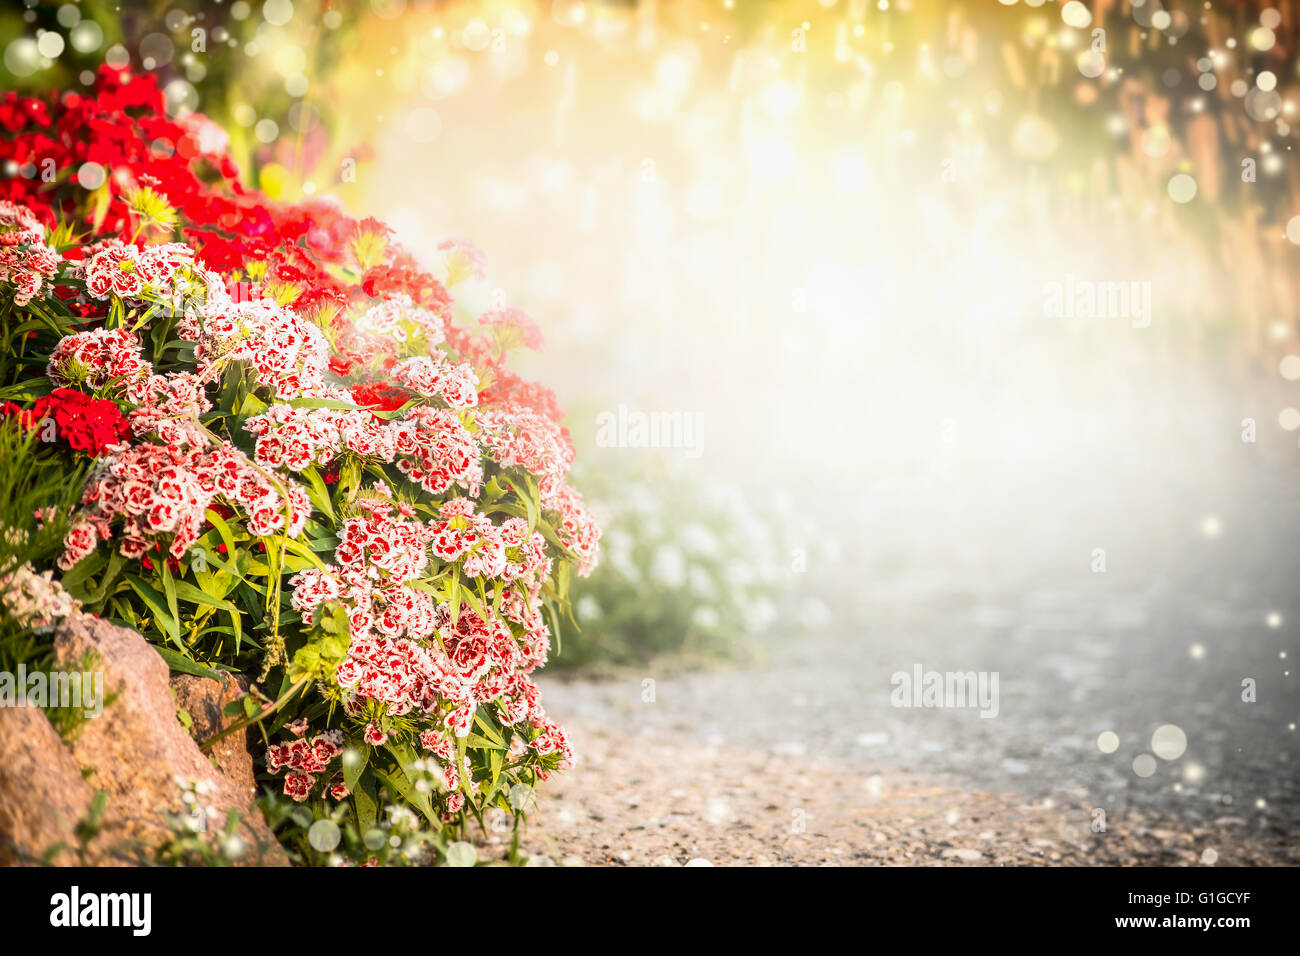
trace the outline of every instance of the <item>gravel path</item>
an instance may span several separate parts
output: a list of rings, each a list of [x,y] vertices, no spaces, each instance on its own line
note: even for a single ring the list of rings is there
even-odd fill
[[[1293,543],[1299,530],[1293,449],[1277,468],[1239,455],[1231,469],[1182,468],[1166,480],[1117,473],[1097,483],[1096,499],[1072,510],[1093,512],[1086,528],[1053,525],[1051,512],[1028,514],[1012,489],[980,487],[969,475],[953,479],[979,505],[927,516],[904,513],[874,492],[878,515],[860,555],[845,558],[858,577],[828,598],[829,620],[816,630],[767,640],[765,663],[746,669],[675,675],[659,664],[606,681],[541,679],[547,710],[569,730],[581,763],[548,785],[526,833],[526,849],[554,860],[614,865],[703,860],[713,864],[1297,864],[1300,815],[1300,697],[1293,668],[1300,651]],[[998,715],[985,720],[975,709],[897,707],[891,701],[891,675],[919,665],[928,671],[998,673]],[[1183,732],[1186,748],[1161,751],[1151,740],[1167,724]],[[1088,556],[1100,542],[1108,549],[1107,573],[1093,573]],[[1242,700],[1244,680],[1254,681],[1255,700]],[[933,500],[951,502],[953,489],[937,488]],[[1100,746],[1107,732],[1118,738],[1114,748]]]
[[[572,865],[1150,865],[1198,865],[1211,849],[1220,865],[1300,864],[1300,855],[1274,827],[1226,816],[1195,824],[1130,808],[1108,819],[1107,833],[1092,833],[1087,805],[970,788],[953,776],[896,771],[858,772],[836,769],[812,758],[669,739],[628,739],[586,725],[573,727],[573,736],[583,755],[583,766],[551,784],[530,823],[523,846],[538,861]]]

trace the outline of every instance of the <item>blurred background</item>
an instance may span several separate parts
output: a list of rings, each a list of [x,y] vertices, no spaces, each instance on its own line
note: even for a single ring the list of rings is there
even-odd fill
[[[800,0],[355,2],[29,3],[0,13],[6,89],[73,87],[102,62],[156,73],[175,110],[201,110],[223,123],[249,179],[272,196],[332,195],[354,212],[386,219],[415,253],[433,259],[439,240],[464,236],[486,252],[489,276],[458,305],[469,313],[503,302],[532,314],[548,339],[522,369],[556,388],[579,449],[577,482],[606,521],[603,566],[578,593],[581,633],[566,635],[558,666],[645,668],[648,661],[767,660],[767,670],[725,685],[689,684],[699,731],[715,733],[727,709],[762,747],[798,735],[814,752],[959,770],[977,779],[1049,791],[1078,785],[1162,801],[1228,799],[1260,816],[1296,810],[1295,569],[1300,408],[1298,84],[1296,2]],[[942,670],[1001,670],[1008,701],[998,722],[890,710],[888,674],[918,662]],[[1195,759],[1146,775],[1129,766],[1157,724],[1183,727]],[[601,712],[603,697],[556,689],[559,706]],[[1092,737],[1112,728],[1134,752],[1106,758]],[[1242,678],[1260,682],[1256,707],[1238,701]]]

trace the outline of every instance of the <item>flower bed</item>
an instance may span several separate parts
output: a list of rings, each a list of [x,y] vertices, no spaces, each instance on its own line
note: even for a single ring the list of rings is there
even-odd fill
[[[103,69],[91,96],[65,92],[38,99],[7,94],[0,106],[0,161],[17,173],[0,182],[0,394],[7,425],[54,445],[69,481],[85,481],[79,505],[69,513],[42,513],[40,525],[65,525],[61,584],[90,611],[141,631],[177,671],[240,671],[257,680],[261,695],[244,706],[266,736],[266,772],[283,795],[346,827],[359,847],[387,806],[403,806],[422,817],[435,850],[492,806],[517,818],[530,803],[532,787],[572,759],[563,731],[546,716],[530,673],[546,662],[552,632],[568,612],[568,582],[594,567],[600,531],[566,477],[574,452],[554,393],[508,369],[510,349],[541,344],[536,327],[517,308],[497,309],[463,323],[450,290],[482,279],[482,258],[466,242],[447,241],[428,270],[397,245],[382,222],[352,219],[326,199],[279,204],[243,187],[219,129],[199,115],[168,119],[153,80]],[[303,859],[319,858],[304,840]]]

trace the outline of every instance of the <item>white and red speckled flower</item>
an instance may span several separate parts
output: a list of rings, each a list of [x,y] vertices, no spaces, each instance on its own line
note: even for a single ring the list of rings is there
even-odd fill
[[[302,647],[315,644],[333,656],[289,705],[301,709],[266,752],[266,766],[294,801],[349,798],[339,766],[345,745],[364,752],[377,772],[408,746],[439,767],[450,790],[432,794],[435,811],[450,820],[481,799],[482,734],[509,737],[510,774],[544,776],[572,756],[562,731],[546,718],[532,674],[551,651],[543,609],[556,568],[590,571],[601,532],[567,478],[575,453],[554,393],[506,368],[506,354],[517,345],[541,346],[540,329],[524,312],[501,301],[469,328],[457,327],[449,287],[483,275],[482,253],[460,240],[440,245],[445,284],[397,246],[381,222],[356,222],[332,202],[272,203],[242,188],[219,129],[201,117],[140,119],[151,93],[115,69],[96,82],[108,100],[134,103],[111,167],[115,184],[148,186],[170,210],[167,230],[138,230],[144,215],[112,191],[92,245],[60,228],[57,253],[45,229],[67,211],[18,176],[9,184],[33,206],[0,200],[0,294],[23,306],[44,295],[70,334],[55,342],[36,332],[49,384],[115,407],[122,425],[97,455],[68,526],[60,567],[68,570],[99,550],[117,553],[84,569],[102,586],[106,566],[117,576],[112,613],[127,611],[156,639],[164,616],[133,585],[147,584],[169,599],[183,637],[223,664],[265,651],[269,681],[281,680]],[[177,145],[176,157],[151,156],[147,168],[135,168],[123,145],[144,124]],[[236,609],[258,641],[231,639],[224,603]],[[65,97],[29,107],[53,112],[77,108]],[[205,178],[189,177],[195,155],[204,157]]]
[[[46,230],[41,221],[28,207],[0,199],[0,285],[12,285],[15,305],[23,306],[50,293],[62,260],[58,253],[46,244]]]

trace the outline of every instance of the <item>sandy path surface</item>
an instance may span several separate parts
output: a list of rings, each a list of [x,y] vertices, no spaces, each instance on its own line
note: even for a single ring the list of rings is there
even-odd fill
[[[568,729],[581,762],[549,783],[528,826],[528,851],[593,864],[647,864],[702,859],[714,864],[1300,864],[1300,691],[1294,666],[1300,658],[1300,600],[1293,549],[1300,526],[1295,448],[1273,460],[1246,453],[1232,430],[1199,460],[1179,459],[1153,478],[1159,459],[1136,453],[1126,471],[1098,472],[1068,515],[1049,498],[1032,514],[1030,492],[965,473],[919,498],[910,484],[846,490],[844,513],[866,502],[860,550],[793,583],[806,596],[838,571],[847,575],[825,599],[826,617],[816,628],[766,637],[764,663],[746,668],[676,675],[660,662],[604,681],[566,680],[550,669],[539,679],[548,711]],[[968,707],[900,707],[891,696],[894,673],[924,671],[998,674],[996,716]],[[1105,573],[1095,571],[1095,548],[1105,546]]]
[[[1106,832],[1093,832],[1089,806],[1014,792],[991,792],[967,787],[959,777],[889,770],[851,772],[807,756],[697,743],[679,738],[624,737],[591,725],[572,725],[571,735],[583,758],[579,767],[551,782],[528,827],[522,848],[542,861],[573,865],[681,865],[695,860],[720,865],[1200,865],[1209,857],[1224,865],[1300,864],[1300,852],[1279,827],[1226,815],[1191,825],[1175,816],[1130,808],[1108,816]]]

